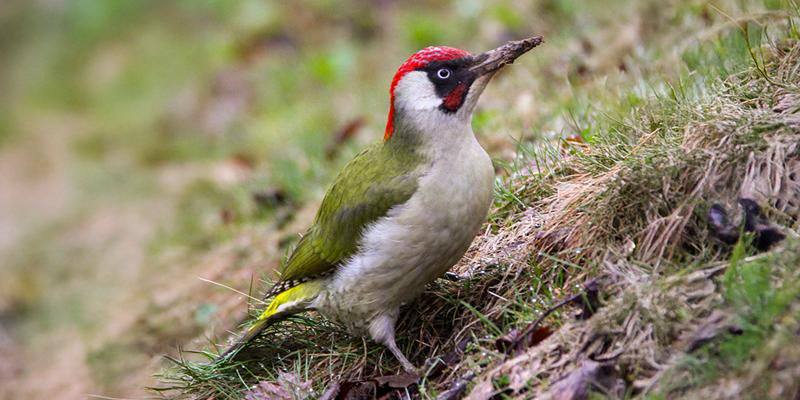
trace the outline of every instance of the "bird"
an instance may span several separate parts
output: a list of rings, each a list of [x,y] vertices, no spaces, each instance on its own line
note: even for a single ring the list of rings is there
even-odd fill
[[[342,169],[324,196],[314,221],[279,268],[279,278],[264,298],[273,300],[238,340],[220,356],[223,360],[234,356],[267,327],[292,315],[312,310],[342,326],[353,335],[367,336],[388,348],[407,373],[416,373],[416,368],[397,346],[395,327],[400,308],[420,295],[427,284],[444,275],[466,252],[485,221],[492,201],[495,175],[491,158],[478,142],[471,127],[472,116],[479,98],[496,71],[543,42],[541,35],[511,42],[477,55],[455,48],[443,46],[427,47],[413,54],[399,67],[391,81],[388,117],[383,139],[365,148]]]

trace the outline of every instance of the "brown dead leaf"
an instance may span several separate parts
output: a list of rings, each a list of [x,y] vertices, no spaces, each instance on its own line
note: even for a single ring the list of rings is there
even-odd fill
[[[519,329],[513,329],[512,330],[501,336],[495,340],[495,346],[497,350],[501,352],[506,353],[510,350],[512,345],[519,340]]]
[[[415,374],[403,373],[405,374],[392,375],[377,377],[373,379],[380,386],[384,386],[392,388],[405,388],[417,383],[419,380],[419,376]]]
[[[537,345],[551,335],[553,332],[548,326],[540,326],[533,330],[526,332],[524,338],[516,328],[502,336],[495,341],[495,345],[498,350],[507,354],[514,347],[521,350],[527,348]]]

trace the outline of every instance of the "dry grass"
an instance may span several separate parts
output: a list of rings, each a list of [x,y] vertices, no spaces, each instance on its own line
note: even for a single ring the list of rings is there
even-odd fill
[[[522,355],[506,360],[483,375],[468,398],[485,399],[503,393],[536,398],[554,396],[552,384],[588,360],[610,363],[621,383],[609,388],[611,397],[645,393],[657,384],[662,371],[687,351],[693,332],[722,317],[711,310],[725,307],[714,277],[724,271],[729,253],[715,245],[705,227],[704,212],[712,202],[734,202],[740,196],[752,197],[770,208],[772,215],[785,226],[797,228],[798,174],[800,127],[797,120],[797,102],[798,75],[793,73],[800,64],[800,45],[790,41],[782,47],[771,48],[766,68],[772,84],[753,70],[733,76],[720,85],[719,93],[698,104],[681,104],[667,117],[645,113],[639,126],[630,128],[641,137],[631,148],[625,162],[614,165],[601,175],[580,169],[581,163],[567,161],[576,171],[567,179],[556,184],[556,195],[540,200],[537,206],[545,215],[539,223],[548,233],[567,232],[569,247],[587,250],[585,258],[600,263],[597,276],[601,278],[610,301],[589,321],[567,323],[551,338]],[[786,249],[758,257],[779,257],[784,252],[792,256],[775,264],[796,269],[797,242],[790,243]],[[497,387],[499,378],[508,384]],[[639,131],[648,126],[656,129]]]

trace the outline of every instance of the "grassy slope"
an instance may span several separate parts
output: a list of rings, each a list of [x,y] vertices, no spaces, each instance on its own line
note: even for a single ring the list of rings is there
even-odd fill
[[[533,2],[420,2],[416,8],[382,2],[368,11],[319,0],[296,6],[258,1],[165,3],[140,0],[99,5],[78,0],[43,12],[34,6],[5,6],[0,15],[15,23],[0,24],[18,40],[0,42],[14,57],[3,58],[0,134],[4,190],[2,219],[14,232],[0,250],[9,257],[3,267],[0,338],[8,331],[20,350],[10,360],[24,369],[7,376],[0,361],[0,378],[10,397],[82,397],[86,392],[117,396],[137,396],[165,352],[222,342],[244,313],[241,297],[193,278],[197,275],[246,291],[253,273],[275,265],[283,250],[308,223],[324,185],[361,144],[380,136],[386,99],[383,88],[402,57],[423,45],[443,43],[480,51],[509,37],[535,32],[546,35],[548,44],[517,63],[487,90],[475,120],[475,130],[500,167],[496,202],[490,226],[458,269],[475,276],[463,283],[437,282],[402,322],[402,345],[418,364],[443,355],[470,338],[463,361],[426,380],[418,390],[429,399],[472,370],[471,390],[529,398],[572,369],[582,354],[553,350],[567,361],[551,369],[541,349],[570,349],[589,332],[609,332],[594,347],[630,349],[614,363],[631,393],[666,396],[712,390],[715,382],[770,382],[769,391],[790,390],[797,371],[766,372],[775,365],[793,365],[794,353],[777,351],[792,340],[794,278],[790,267],[767,271],[765,264],[790,265],[793,241],[783,253],[753,260],[741,255],[720,284],[672,282],[730,257],[730,251],[709,241],[702,215],[710,201],[734,201],[750,151],[777,163],[797,150],[762,140],[764,136],[796,134],[796,54],[780,54],[761,44],[798,36],[785,17],[794,7],[788,1],[661,1],[589,3],[566,0]],[[398,367],[382,348],[348,337],[320,320],[302,319],[283,327],[291,337],[262,342],[269,364],[171,370],[172,395],[242,397],[243,381],[274,380],[279,366],[313,380],[318,394],[327,382],[395,372]],[[574,322],[568,310],[557,311],[546,323],[561,330],[550,341],[514,358],[496,351],[494,338],[528,323],[589,276],[602,278],[605,308],[590,322]],[[700,324],[712,307],[749,329],[686,356],[674,338]],[[360,116],[367,117],[364,130],[331,161],[323,157],[332,129]],[[286,192],[291,204],[275,208],[259,206],[249,194],[266,186]],[[749,28],[750,47],[777,89],[750,68],[754,62],[731,15]],[[580,135],[587,144],[564,150],[555,138]],[[712,298],[687,299],[682,288],[696,284]],[[614,335],[614,325],[624,323],[642,335]],[[770,186],[754,172],[747,183],[758,190]],[[780,222],[797,230],[797,220],[778,214]],[[747,351],[762,342],[766,352]]]
[[[738,196],[754,197],[769,208],[770,215],[789,229],[798,229],[796,172],[798,131],[798,34],[787,16],[798,12],[787,7],[787,14],[747,14],[726,27],[714,26],[698,35],[705,40],[679,53],[680,61],[667,53],[651,62],[679,62],[686,68],[666,84],[649,76],[646,66],[637,66],[640,82],[605,82],[576,89],[575,102],[604,90],[610,107],[573,104],[570,122],[586,143],[565,148],[546,142],[523,144],[507,178],[499,182],[492,229],[480,237],[465,261],[456,269],[473,277],[460,284],[437,282],[423,299],[412,305],[401,324],[404,346],[418,364],[429,363],[468,340],[462,359],[431,375],[410,393],[433,399],[460,377],[472,375],[468,399],[534,397],[564,393],[559,381],[591,360],[603,360],[603,377],[615,384],[596,389],[608,396],[693,397],[784,397],[797,393],[796,353],[779,351],[797,337],[797,239],[790,239],[777,251],[756,256],[744,241],[732,252],[709,237],[704,215],[712,202],[734,203]],[[384,350],[347,337],[323,322],[304,318],[274,331],[253,354],[254,363],[207,365],[181,361],[179,370],[187,393],[237,396],[243,381],[277,381],[291,387],[276,371],[291,370],[300,380],[310,379],[319,392],[330,382],[358,379],[394,370]],[[547,341],[513,357],[495,349],[497,338],[526,325],[555,299],[576,290],[576,284],[590,277],[601,281],[604,307],[588,321],[575,321],[567,310],[558,312],[546,322],[559,330]],[[705,335],[711,343],[694,350],[696,337]]]

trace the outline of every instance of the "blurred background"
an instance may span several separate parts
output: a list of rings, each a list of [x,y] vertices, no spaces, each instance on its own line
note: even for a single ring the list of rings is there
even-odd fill
[[[501,74],[485,92],[473,126],[504,176],[504,163],[513,161],[518,144],[581,135],[590,130],[575,122],[600,111],[613,112],[616,103],[639,101],[633,95],[693,65],[685,50],[703,35],[725,27],[727,17],[715,10],[717,6],[734,16],[781,6],[781,1],[707,1],[453,0],[449,1],[333,0],[274,1],[264,0],[2,0],[0,10],[0,398],[85,398],[87,394],[142,397],[163,363],[161,355],[185,347],[198,348],[220,340],[247,313],[244,298],[221,284],[244,292],[258,288],[259,274],[269,272],[311,219],[323,191],[340,167],[367,143],[381,139],[385,124],[389,83],[397,67],[412,53],[425,46],[442,44],[479,52],[509,40],[541,34],[547,42]]]

